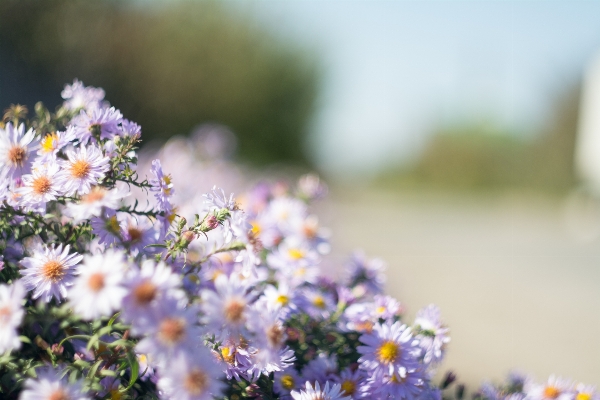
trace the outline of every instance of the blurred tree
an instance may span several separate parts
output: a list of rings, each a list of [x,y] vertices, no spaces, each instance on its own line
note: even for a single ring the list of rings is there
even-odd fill
[[[187,133],[200,122],[216,121],[229,126],[238,135],[239,153],[246,161],[260,164],[283,161],[301,164],[306,162],[303,152],[305,135],[312,112],[317,88],[317,69],[314,60],[301,50],[275,38],[247,17],[216,2],[173,1],[163,2],[36,0],[0,0],[0,71],[14,72],[12,81],[0,80],[0,99],[4,103],[29,100],[34,97],[48,98],[48,94],[24,94],[8,100],[3,94],[15,95],[18,87],[29,91],[39,88],[58,94],[64,84],[78,78],[88,85],[103,87],[111,104],[122,110],[125,116],[141,124],[144,139],[164,139],[175,134]]]

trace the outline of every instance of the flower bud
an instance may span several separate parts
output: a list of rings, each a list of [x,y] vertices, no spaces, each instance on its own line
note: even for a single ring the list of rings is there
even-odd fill
[[[184,232],[183,232],[181,236],[181,243],[185,249],[196,237],[196,234],[192,231],[188,230]]]

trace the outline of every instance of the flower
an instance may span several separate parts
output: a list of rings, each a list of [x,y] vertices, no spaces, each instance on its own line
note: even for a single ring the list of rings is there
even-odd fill
[[[81,110],[79,115],[74,118],[72,122],[73,124],[75,135],[81,143],[86,144],[93,140],[94,142],[100,139],[112,139],[120,132],[119,125],[122,120],[122,116],[121,112],[113,107],[108,108],[94,108],[87,111]]]
[[[22,180],[23,186],[15,190],[21,198],[21,203],[34,207],[39,207],[45,209],[46,203],[55,199],[59,195],[62,188],[57,182],[56,176],[59,170],[59,166],[54,161],[42,166],[34,167],[31,174],[23,175]]]
[[[546,383],[542,384],[538,384],[530,381],[526,382],[524,389],[524,393],[526,394],[526,398],[532,400],[567,400],[573,398],[573,383],[569,380],[558,377],[552,374],[548,379]]]
[[[38,147],[39,140],[35,139],[35,130],[29,129],[25,134],[25,124],[20,124],[16,129],[11,122],[6,124],[5,129],[0,129],[0,175],[12,180],[13,176],[19,177],[30,172],[31,166],[30,154]]]
[[[214,186],[211,192],[204,194],[203,197],[205,197],[205,203],[211,207],[217,209],[221,209],[225,208],[231,211],[238,209],[233,193],[227,198],[223,189]]]
[[[440,311],[438,307],[434,305],[430,305],[418,312],[414,323],[419,333],[417,336],[420,347],[424,349],[424,363],[439,362],[443,359],[443,355],[446,345],[451,341],[448,335],[449,329],[442,324],[440,317]]]
[[[42,297],[45,302],[49,302],[53,297],[58,301],[67,297],[67,289],[73,285],[74,267],[82,260],[83,256],[76,253],[69,254],[70,246],[64,246],[61,244],[54,247],[50,245],[41,249],[34,250],[32,257],[25,257],[20,263],[25,269],[21,271],[23,283],[27,289],[34,292],[32,296],[34,299]]]
[[[121,199],[131,194],[121,188],[107,189],[101,186],[93,186],[87,194],[83,195],[78,203],[71,202],[67,203],[67,209],[66,214],[70,216],[77,222],[93,217],[97,217],[101,216],[104,209],[114,210],[118,208]]]
[[[0,354],[10,350],[19,349],[21,344],[17,330],[22,321],[24,314],[22,303],[23,299],[26,295],[26,291],[21,281],[19,280],[10,285],[0,284]]]
[[[199,348],[194,352],[193,356],[187,356],[184,354],[180,354],[169,362],[167,368],[161,369],[157,386],[163,393],[165,399],[182,400],[211,400],[217,397],[222,396],[223,384],[220,379],[223,375],[206,348]]]
[[[62,169],[57,176],[57,180],[65,192],[70,196],[76,194],[83,195],[90,192],[92,185],[96,185],[105,176],[105,172],[109,169],[109,158],[102,155],[100,149],[94,146],[81,146],[77,151],[70,150],[66,152],[68,160],[58,161]]]
[[[69,384],[66,376],[61,378],[62,372],[50,366],[46,366],[36,370],[37,379],[28,378],[24,383],[25,390],[21,393],[20,400],[89,400],[89,397],[83,394],[83,385],[81,381],[77,381]]]
[[[306,389],[299,392],[294,390],[290,392],[294,400],[351,400],[351,396],[343,396],[340,384],[333,384],[330,389],[329,382],[326,382],[324,387],[321,389],[319,382],[315,382],[313,387],[310,382],[306,382]]]
[[[378,323],[374,325],[372,333],[367,333],[360,336],[359,341],[367,346],[357,346],[358,352],[362,355],[359,359],[360,368],[370,371],[374,375],[384,375],[393,376],[397,373],[402,377],[409,371],[416,369],[418,364],[416,358],[420,353],[420,349],[417,341],[413,339],[410,329],[399,322],[389,323],[381,324]]]
[[[37,152],[38,158],[34,161],[42,163],[50,161],[55,161],[57,153],[70,142],[75,139],[75,133],[72,126],[68,126],[65,132],[60,132],[62,131],[48,133],[41,139],[39,148]]]
[[[65,100],[64,105],[68,110],[88,109],[92,109],[101,107],[101,104],[104,98],[105,94],[104,90],[100,88],[90,87],[85,87],[81,81],[75,79],[72,85],[65,85],[64,89],[61,93],[62,98]]]
[[[103,254],[86,255],[82,263],[76,271],[77,277],[70,292],[70,303],[75,313],[88,320],[110,315],[116,310],[121,309],[122,299],[128,292],[122,285],[124,275],[125,265],[122,252],[110,249]]]
[[[160,161],[157,159],[152,162],[151,172],[154,177],[149,182],[151,186],[150,190],[154,193],[155,198],[157,199],[158,205],[160,211],[170,211],[172,207],[170,199],[174,193],[173,185],[171,181],[171,176],[164,174]]]

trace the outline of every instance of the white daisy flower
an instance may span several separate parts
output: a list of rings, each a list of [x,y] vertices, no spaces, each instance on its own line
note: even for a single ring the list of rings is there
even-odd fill
[[[299,392],[295,390],[291,391],[291,395],[294,400],[351,400],[351,396],[343,396],[340,384],[332,384],[331,389],[328,381],[323,388],[320,387],[319,382],[315,382],[313,387],[310,382],[306,382],[306,389]]]
[[[24,313],[22,302],[26,292],[20,280],[10,285],[0,285],[0,354],[11,350],[20,348],[21,344],[17,330],[23,319]]]
[[[104,208],[115,210],[119,207],[120,201],[121,199],[130,195],[131,194],[120,188],[116,188],[109,190],[101,186],[94,186],[88,193],[82,196],[79,203],[67,203],[66,213],[70,216],[77,222],[94,217],[100,217]]]
[[[39,158],[35,161],[46,162],[56,159],[56,154],[70,142],[75,139],[75,133],[72,126],[68,126],[65,132],[60,131],[56,132],[48,133],[41,139],[39,148],[37,152]]]
[[[0,174],[10,179],[15,175],[19,177],[30,172],[31,166],[30,154],[37,148],[39,141],[35,139],[35,130],[29,129],[25,134],[25,124],[20,124],[18,128],[14,128],[13,123],[6,123],[5,129],[0,129]]]
[[[164,399],[183,400],[211,400],[218,397],[222,397],[222,390],[224,386],[222,381],[223,375],[211,354],[209,350],[205,348],[200,348],[195,350],[193,356],[187,356],[183,354],[170,361],[167,368],[161,370],[161,376],[157,383],[158,388],[162,393]]]
[[[87,400],[90,398],[83,393],[83,385],[81,381],[73,383],[68,383],[67,376],[61,378],[62,372],[49,366],[36,369],[37,379],[29,378],[25,381],[24,387],[25,389],[20,396],[20,400]]]
[[[59,167],[55,162],[51,162],[45,165],[33,168],[32,173],[22,176],[22,186],[16,190],[20,196],[21,203],[28,206],[40,208],[44,210],[47,202],[54,200],[60,195],[61,187],[59,186],[55,177],[59,171]]]
[[[66,152],[67,160],[58,162],[62,169],[57,176],[57,180],[65,192],[69,195],[77,194],[82,195],[89,193],[92,186],[96,184],[105,176],[105,172],[109,169],[109,158],[104,156],[99,148],[92,146],[82,146],[77,150],[71,150]]]
[[[109,248],[104,254],[86,255],[83,262],[76,271],[77,277],[70,292],[71,304],[75,313],[89,320],[104,316],[108,316],[121,307],[123,297],[127,294],[127,290],[121,285],[126,267],[122,253]]]
[[[41,297],[45,302],[49,302],[53,297],[58,301],[67,297],[67,288],[73,285],[73,281],[74,267],[80,262],[83,257],[76,253],[69,254],[70,246],[68,245],[63,248],[61,244],[55,247],[49,246],[42,248],[33,249],[32,257],[26,257],[21,261],[21,265],[26,268],[20,272],[23,276],[22,282],[27,289],[34,292],[32,297],[35,299]]]

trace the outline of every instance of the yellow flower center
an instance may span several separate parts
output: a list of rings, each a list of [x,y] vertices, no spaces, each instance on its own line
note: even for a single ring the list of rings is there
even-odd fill
[[[105,223],[105,227],[107,230],[109,232],[116,235],[120,232],[120,228],[116,215],[113,215],[107,219]]]
[[[255,236],[260,234],[261,232],[261,228],[260,223],[259,225],[257,221],[252,221],[251,223],[252,227],[251,231]]]
[[[109,391],[111,397],[109,398],[112,400],[120,400],[122,399],[122,395],[120,391],[117,389],[111,389],[110,392]]]
[[[187,392],[193,395],[199,395],[204,393],[208,387],[209,383],[209,379],[206,373],[198,369],[193,369],[185,378],[184,383],[184,387]]]
[[[317,296],[313,299],[313,303],[317,308],[324,309],[326,305],[326,304],[323,297],[321,296]]]
[[[169,186],[171,183],[171,176],[169,175],[165,175],[163,178],[163,180],[165,184],[165,186]],[[164,192],[167,196],[171,194],[171,188],[166,188],[165,187]]]
[[[394,342],[390,341],[386,341],[377,349],[377,353],[378,359],[381,363],[385,364],[389,364],[394,362],[397,358],[400,350],[398,345]]]
[[[591,400],[591,393],[578,393],[576,396],[576,400]]]
[[[224,360],[225,361],[230,364],[232,364],[234,363],[235,355],[235,351],[230,351],[232,350],[228,347],[223,347],[221,350],[221,354]]]
[[[382,306],[381,306],[377,308],[376,311],[379,314],[383,314],[386,310],[386,308]]]
[[[289,302],[289,297],[285,295],[282,294],[278,296],[276,300],[277,303],[283,306],[286,306]]]
[[[59,141],[58,140],[58,135],[54,132],[52,133],[48,133],[41,141],[41,149],[43,153],[48,153],[53,151],[55,147],[55,142]]]
[[[32,188],[34,193],[38,195],[42,195],[46,193],[50,190],[51,186],[51,182],[49,178],[43,175],[39,177],[34,179],[32,183]]]
[[[8,154],[8,159],[10,164],[17,166],[22,166],[27,157],[26,149],[22,147],[18,146],[16,146],[9,149]]]
[[[70,169],[71,174],[74,178],[78,179],[82,179],[87,177],[90,171],[91,167],[89,163],[87,161],[83,160],[78,160],[71,164]]]
[[[299,260],[303,258],[304,256],[304,252],[301,250],[296,248],[292,248],[288,250],[288,256],[294,260]]]
[[[51,282],[56,282],[62,279],[65,274],[64,266],[61,262],[54,260],[48,260],[42,267],[41,272],[44,277],[48,280],[53,281]]]
[[[294,388],[295,386],[295,382],[292,376],[286,374],[281,377],[281,383],[284,388],[288,390],[290,390]]]
[[[341,384],[341,388],[345,393],[345,394],[350,396],[354,394],[356,389],[356,383],[350,380],[346,380]]]

